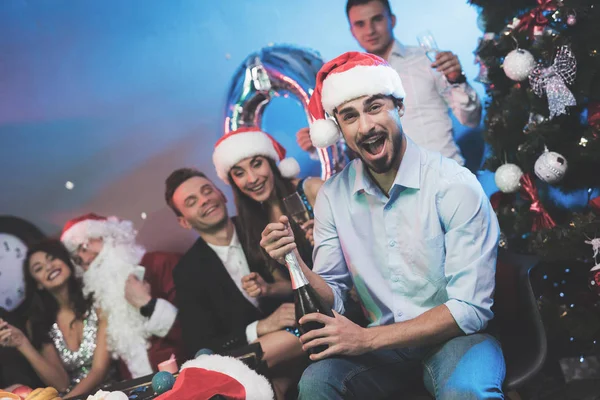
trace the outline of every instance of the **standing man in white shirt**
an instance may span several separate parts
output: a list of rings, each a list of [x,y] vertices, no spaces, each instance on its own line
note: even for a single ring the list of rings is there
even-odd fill
[[[473,128],[479,126],[482,108],[480,100],[474,89],[468,84],[457,56],[449,51],[437,52],[436,61],[432,63],[421,48],[404,45],[394,38],[393,30],[396,24],[396,16],[393,14],[388,0],[348,0],[346,11],[352,34],[362,48],[367,52],[383,58],[397,71],[401,78],[407,93],[406,102],[406,112],[402,120],[403,127],[407,135],[417,144],[426,149],[439,152],[444,156],[456,160],[460,165],[464,165],[464,159],[454,139],[452,121],[448,113],[449,107],[461,124]],[[313,153],[315,149],[310,139],[307,127],[297,132],[297,142],[303,150]]]
[[[325,326],[300,336],[305,350],[324,345],[327,349],[310,357],[315,362],[306,369],[299,384],[301,400],[399,398],[399,392],[415,381],[414,374],[420,371],[427,389],[436,399],[451,400],[503,399],[502,386],[505,374],[505,363],[499,342],[484,330],[493,316],[492,310],[499,229],[497,218],[477,179],[470,171],[438,153],[425,150],[404,135],[401,119],[406,109],[404,98],[408,99],[399,76],[391,66],[378,56],[350,51],[325,64],[317,74],[317,83],[308,108],[314,120],[310,132],[313,143],[320,148],[334,144],[342,134],[347,144],[358,156],[340,172],[326,181],[320,189],[315,206],[313,270],[309,270],[301,259],[286,217],[268,225],[262,233],[261,246],[276,260],[283,262],[286,253],[294,251],[310,284],[334,310],[334,317],[313,313],[301,317],[299,324],[319,322]],[[370,322],[367,328],[360,327],[343,316],[345,298],[354,286]]]
[[[298,378],[306,359],[298,339],[290,328],[296,325],[294,306],[290,301],[292,292],[290,281],[277,274],[266,271],[265,265],[249,265],[245,251],[240,242],[236,231],[235,218],[229,218],[224,195],[202,172],[189,168],[182,168],[173,172],[166,180],[165,199],[167,203],[176,214],[179,224],[186,229],[194,229],[200,236],[195,243],[182,257],[173,272],[184,346],[188,357],[193,357],[200,349],[208,348],[219,355],[256,341],[260,342],[278,400],[282,399],[286,391]],[[265,295],[257,298],[249,296],[244,287],[256,283],[258,274]]]

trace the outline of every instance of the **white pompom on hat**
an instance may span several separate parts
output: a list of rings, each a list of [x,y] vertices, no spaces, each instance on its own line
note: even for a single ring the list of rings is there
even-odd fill
[[[325,148],[337,142],[340,137],[340,133],[337,123],[332,119],[327,119],[325,113],[332,115],[335,108],[346,102],[363,96],[380,94],[393,96],[398,99],[404,99],[405,93],[401,80],[397,72],[386,61],[379,57],[371,54],[358,52],[347,52],[324,64],[317,75],[315,88],[310,100],[308,108],[313,120],[310,127],[310,135],[313,145],[318,148]]]

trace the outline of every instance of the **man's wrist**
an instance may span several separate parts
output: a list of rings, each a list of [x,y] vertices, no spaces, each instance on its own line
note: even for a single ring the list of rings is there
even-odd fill
[[[154,311],[156,305],[157,299],[155,298],[150,298],[150,300],[143,305],[139,310],[142,316],[149,318],[151,317]]]
[[[262,297],[266,297],[271,295],[273,291],[273,285],[275,284],[267,283],[266,283],[264,287],[264,290],[262,290],[260,296]]]
[[[378,349],[377,338],[378,336],[373,328],[360,328],[364,330],[363,331],[364,336],[363,343],[364,344],[366,348],[366,352],[370,352]]]
[[[451,84],[459,84],[466,83],[467,79],[465,74],[461,71],[460,75],[456,78],[452,80],[448,79],[448,82]]]

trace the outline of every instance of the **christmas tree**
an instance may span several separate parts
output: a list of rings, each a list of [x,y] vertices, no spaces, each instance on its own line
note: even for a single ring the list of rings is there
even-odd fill
[[[532,275],[532,281],[546,324],[556,357],[581,357],[582,362],[588,355],[600,353],[600,213],[600,70],[600,0],[470,0],[480,11],[478,23],[484,34],[475,53],[481,68],[477,80],[486,86],[487,97],[484,137],[490,150],[482,168],[493,172],[499,191],[490,197],[499,219],[502,231],[500,245],[508,251],[538,254],[542,262]]]

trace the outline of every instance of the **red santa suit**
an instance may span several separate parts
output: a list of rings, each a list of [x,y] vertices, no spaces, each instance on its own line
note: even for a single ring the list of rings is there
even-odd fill
[[[175,288],[171,272],[179,260],[179,255],[162,252],[147,252],[135,242],[136,232],[131,221],[120,221],[114,217],[104,218],[91,213],[67,222],[60,238],[70,251],[74,252],[81,246],[85,246],[89,239],[100,238],[104,241],[102,249],[88,267],[86,271],[79,270],[82,277],[84,294],[92,294],[95,303],[107,320],[107,342],[109,351],[122,362],[121,371],[123,379],[135,378],[151,374],[157,371],[157,365],[174,354],[182,361],[183,354],[180,328],[177,319],[177,309],[174,305],[175,299]],[[144,280],[149,283],[154,305],[150,315],[144,317],[139,310],[128,303],[125,297],[125,283],[130,274],[134,274],[139,265],[145,268]]]

